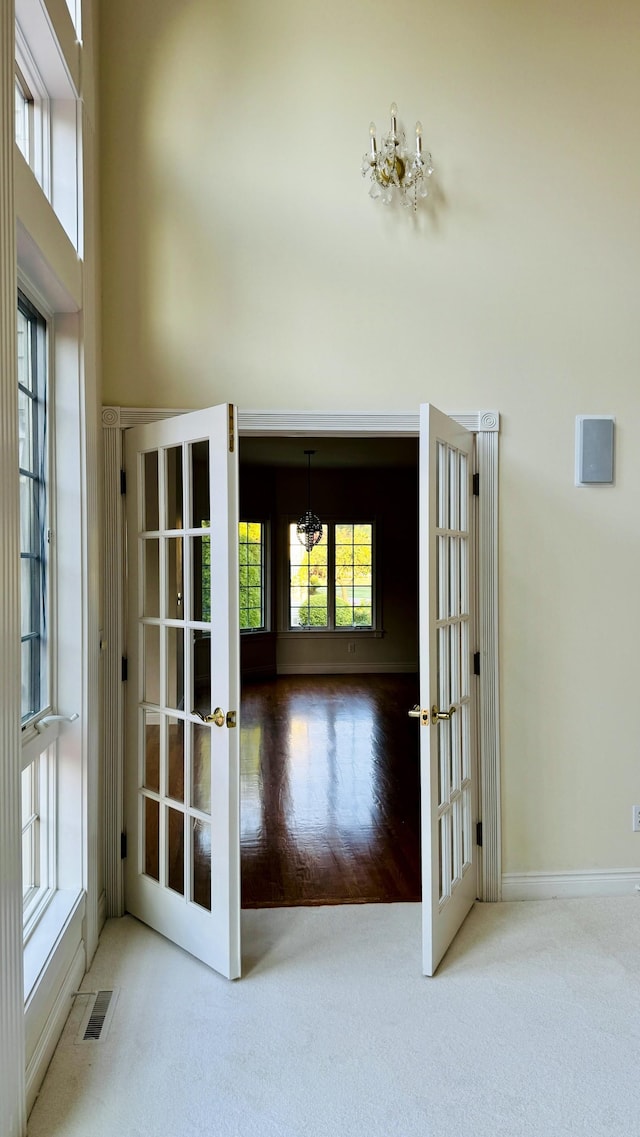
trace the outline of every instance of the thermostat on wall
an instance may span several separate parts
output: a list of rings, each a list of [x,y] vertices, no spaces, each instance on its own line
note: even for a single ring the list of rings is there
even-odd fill
[[[577,486],[612,485],[614,481],[614,439],[615,417],[609,416],[577,415],[576,420],[576,465],[575,478]]]

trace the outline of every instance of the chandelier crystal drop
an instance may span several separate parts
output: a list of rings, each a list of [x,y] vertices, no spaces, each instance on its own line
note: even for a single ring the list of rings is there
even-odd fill
[[[382,137],[378,146],[375,123],[370,124],[370,152],[364,155],[362,163],[362,177],[370,176],[371,186],[368,194],[373,198],[390,205],[397,196],[403,205],[417,209],[418,198],[426,198],[429,192],[427,182],[433,172],[430,153],[423,151],[422,140],[422,125],[418,120],[415,127],[415,150],[408,150],[404,131],[397,126],[397,105],[393,103],[390,109],[391,124],[389,133]]]
[[[323,526],[318,517],[311,509],[311,476],[310,472],[311,462],[311,456],[317,451],[313,450],[304,450],[308,460],[307,483],[307,509],[297,523],[297,538],[309,553],[321,540],[323,533]]]

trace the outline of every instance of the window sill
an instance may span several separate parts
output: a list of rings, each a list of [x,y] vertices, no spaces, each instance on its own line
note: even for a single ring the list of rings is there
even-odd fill
[[[320,638],[331,639],[337,636],[345,636],[351,639],[360,639],[383,638],[385,630],[377,629],[359,629],[344,627],[334,629],[314,628],[302,628],[296,629],[291,629],[277,633],[279,639],[295,639],[306,636],[316,639]]]
[[[24,952],[24,993],[25,1005],[29,1002],[38,982],[64,933],[77,914],[81,920],[84,916],[85,894],[83,890],[56,890],[25,945]]]

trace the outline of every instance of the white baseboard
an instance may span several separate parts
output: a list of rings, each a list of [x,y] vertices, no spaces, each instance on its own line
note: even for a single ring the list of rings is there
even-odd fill
[[[84,948],[84,943],[80,943],[76,951],[40,1037],[26,1069],[26,1089],[27,1113],[30,1113],[59,1039],[73,1004],[72,1000],[73,992],[77,991],[84,977],[86,960]]]
[[[636,886],[640,886],[640,868],[632,869],[571,871],[567,872],[507,873],[502,875],[502,901],[512,901],[630,895],[636,891]]]
[[[278,664],[277,675],[352,674],[411,674],[418,672],[418,664],[414,662],[398,662],[386,663],[364,662],[333,663],[307,662],[306,663]]]

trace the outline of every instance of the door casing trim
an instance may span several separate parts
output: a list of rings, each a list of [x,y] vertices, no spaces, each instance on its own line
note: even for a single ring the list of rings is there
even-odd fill
[[[102,412],[103,442],[103,629],[101,641],[103,672],[103,722],[102,729],[104,825],[103,848],[107,916],[121,916],[124,911],[123,867],[120,853],[124,819],[124,701],[122,660],[125,652],[125,527],[121,483],[124,430],[187,412],[183,409],[104,406]],[[500,901],[502,889],[498,610],[498,447],[500,416],[495,410],[449,415],[476,435],[476,455],[479,492],[477,585],[478,599],[478,636],[481,664],[478,707],[479,809],[484,840],[480,852],[479,890],[483,901]],[[360,436],[381,437],[415,436],[419,435],[419,412],[343,413],[307,411],[283,412],[238,409],[237,420],[239,436]]]

